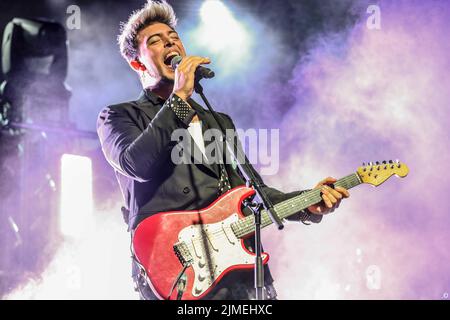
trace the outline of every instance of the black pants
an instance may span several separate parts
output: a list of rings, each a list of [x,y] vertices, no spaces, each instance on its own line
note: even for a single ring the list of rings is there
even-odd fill
[[[254,300],[256,296],[254,285],[254,281],[253,270],[247,270],[243,271],[236,271],[227,275],[222,279],[217,287],[213,289],[211,293],[204,297],[204,300]],[[133,277],[135,284],[135,289],[139,294],[141,300],[159,300],[152,291],[145,279],[136,268],[139,268],[134,262],[133,267]],[[264,292],[265,294],[264,300],[276,300],[277,295],[272,283],[266,283]]]

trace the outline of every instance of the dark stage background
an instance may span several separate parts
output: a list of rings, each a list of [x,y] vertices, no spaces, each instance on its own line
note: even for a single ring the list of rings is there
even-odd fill
[[[280,140],[276,171],[265,175],[266,182],[285,191],[309,188],[327,175],[341,177],[355,171],[362,162],[399,159],[409,165],[411,172],[405,180],[391,179],[375,190],[366,185],[352,190],[352,197],[319,225],[309,226],[290,224],[282,233],[270,227],[263,232],[265,248],[272,256],[271,264],[281,299],[447,299],[450,283],[448,242],[450,221],[445,172],[450,169],[449,136],[450,45],[448,41],[450,6],[448,1],[291,0],[285,1],[223,1],[208,9],[204,1],[170,1],[179,18],[178,30],[188,52],[211,57],[217,76],[203,85],[215,108],[231,115],[240,129],[279,129]],[[12,80],[0,73],[0,79],[14,88],[17,100],[10,101],[8,112],[11,121],[0,124],[0,297],[7,299],[136,299],[130,278],[129,237],[121,216],[122,198],[111,169],[104,159],[95,132],[97,114],[107,105],[137,98],[141,89],[138,77],[121,57],[116,42],[120,21],[126,20],[131,11],[141,7],[145,1],[0,1],[0,31],[14,18],[47,18],[60,23],[65,29],[68,41],[68,76],[56,86],[43,80],[27,81],[26,73]],[[75,20],[69,7],[79,11],[80,21]],[[255,166],[262,168],[268,164],[259,158]]]

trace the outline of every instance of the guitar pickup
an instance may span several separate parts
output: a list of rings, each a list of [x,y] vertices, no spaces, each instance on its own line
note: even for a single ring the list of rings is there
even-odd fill
[[[176,243],[173,247],[173,249],[176,255],[180,262],[183,266],[190,265],[193,263],[193,259],[189,250],[185,242],[178,242],[180,243]]]

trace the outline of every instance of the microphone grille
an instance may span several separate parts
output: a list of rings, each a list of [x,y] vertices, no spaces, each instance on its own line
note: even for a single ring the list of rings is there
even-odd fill
[[[181,62],[182,58],[181,56],[177,55],[178,56],[174,56],[171,61],[171,65],[172,69],[174,69],[175,70],[180,62]]]

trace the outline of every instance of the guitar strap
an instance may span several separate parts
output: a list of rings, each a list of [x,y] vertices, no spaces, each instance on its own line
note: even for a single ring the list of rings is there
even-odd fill
[[[183,267],[183,268],[176,278],[169,293],[168,298],[169,300],[176,286],[177,288],[177,300],[181,300],[182,296],[184,293],[186,286],[187,280],[187,276],[185,273],[186,269],[188,268],[190,264],[186,263]]]
[[[130,248],[132,263],[132,277],[135,283],[135,290],[138,291],[142,294],[140,291],[141,285],[140,281],[147,281],[147,277],[145,269],[140,263],[137,259],[134,252],[132,244],[133,236],[133,231],[130,231],[131,239],[130,244]]]

